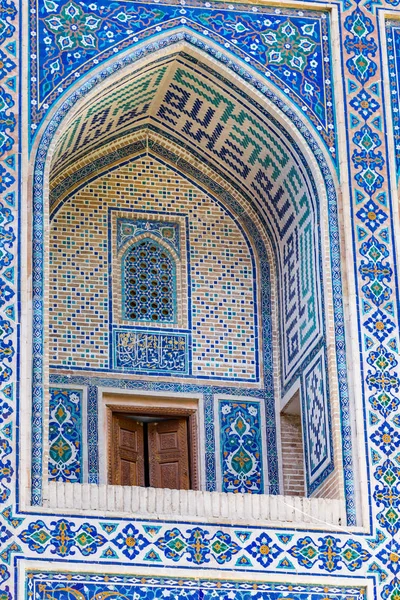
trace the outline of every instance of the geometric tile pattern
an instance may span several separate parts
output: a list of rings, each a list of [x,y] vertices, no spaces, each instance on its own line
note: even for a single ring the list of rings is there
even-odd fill
[[[304,386],[303,415],[303,434],[305,451],[306,478],[308,494],[312,493],[323,479],[333,470],[333,459],[331,450],[330,427],[330,415],[327,390],[324,352],[321,350],[303,374]]]
[[[312,311],[314,307],[312,302],[308,304],[308,309]],[[293,296],[292,291],[290,291],[290,285],[289,287],[289,294],[288,298],[292,298]],[[307,246],[307,242],[303,242],[305,243],[301,247],[303,250]],[[313,269],[309,269],[309,273],[310,271],[313,275],[317,275],[316,274]],[[302,289],[303,289],[303,291],[307,290],[307,286],[305,285]],[[308,276],[308,271],[306,274],[306,280]],[[282,303],[288,305],[288,302],[284,302]],[[290,264],[287,269],[290,270]],[[293,316],[293,311],[291,311],[291,315]],[[303,285],[306,282],[302,281]],[[302,277],[304,277],[304,273],[303,272]],[[305,314],[304,310],[303,312],[303,316]],[[303,331],[303,335],[304,333],[308,333]],[[287,280],[290,281],[290,278]]]
[[[219,400],[219,407],[221,468],[222,491],[238,493],[264,493],[260,409],[259,403],[249,402],[241,402],[230,400]]]
[[[152,219],[156,210],[167,218],[163,219],[157,214],[156,223],[165,222],[172,231],[174,214],[187,214],[189,227],[185,251],[190,259],[191,293],[192,308],[186,332],[179,333],[171,322],[158,321],[157,325],[169,326],[167,335],[151,334],[156,323],[141,320],[133,322],[134,330],[130,332],[127,321],[119,326],[114,319],[114,351],[112,359],[116,369],[188,374],[189,367],[186,337],[191,327],[193,341],[190,347],[193,358],[189,365],[194,376],[258,381],[258,367],[256,356],[258,348],[255,305],[257,278],[248,242],[238,224],[223,205],[162,162],[146,156],[122,165],[80,189],[58,209],[52,220],[50,261],[53,290],[51,301],[50,334],[51,365],[63,368],[109,370],[110,304],[108,294],[110,268],[118,270],[118,265],[109,261],[108,237],[110,233],[109,209],[150,211],[148,221],[152,228],[146,239],[163,246],[171,255],[175,251],[164,238],[157,240]],[[113,298],[119,298],[120,279],[116,277],[112,291],[113,315],[118,313]],[[234,320],[236,328],[240,327],[241,339],[233,337],[230,325]],[[164,360],[159,353],[163,346],[174,352]],[[183,302],[172,305],[179,318]],[[176,266],[176,279],[186,266]],[[134,238],[126,244],[139,248]],[[85,224],[85,231],[78,225],[81,218]],[[170,285],[177,293],[177,281]],[[240,313],[236,305],[240,298]],[[65,318],[70,319],[66,328]],[[166,298],[172,302],[171,294]],[[88,195],[91,203],[86,204]]]
[[[138,213],[127,208],[117,209],[110,205],[108,213],[107,235],[108,233],[109,279],[108,292],[110,316],[109,321],[112,328],[122,325],[129,327],[147,327],[140,319],[135,323],[124,318],[124,286],[120,284],[124,280],[123,267],[123,255],[137,243],[144,240],[150,241],[156,255],[162,252],[174,263],[174,277],[171,281],[174,319],[174,325],[163,319],[147,319],[147,326],[153,329],[188,331],[191,314],[191,295],[186,293],[183,297],[182,291],[187,289],[190,278],[190,256],[188,238],[188,217],[183,214],[170,211],[172,215],[152,210]],[[148,288],[151,300],[150,309],[156,302],[161,311],[160,302],[164,288],[165,293],[169,285],[164,285],[167,274],[156,268],[156,256],[148,256],[150,263],[140,260],[138,265],[131,265],[131,269],[145,269],[144,263],[151,264],[149,282],[145,273],[139,275],[139,291],[147,291],[140,288],[142,284]],[[157,199],[166,191],[156,176],[152,181],[148,172],[148,186],[153,188],[154,196],[153,205],[158,206]],[[134,192],[131,184],[123,185],[124,195],[128,205]],[[132,301],[142,303],[149,295],[140,293],[138,298],[131,289],[133,296]],[[130,143],[131,151],[127,156],[128,162],[136,154]],[[153,289],[158,278],[162,284],[158,291]],[[136,142],[132,146],[142,147],[144,140]],[[128,277],[127,282],[129,287],[135,278]],[[97,169],[95,160],[91,164],[91,168]],[[176,187],[174,197],[179,198]],[[62,211],[62,203],[57,208]],[[117,175],[117,187],[120,182]],[[164,218],[159,220],[160,213]],[[103,209],[107,210],[106,202]]]
[[[304,232],[299,232],[291,229],[292,215],[286,213],[286,206],[280,205],[278,199],[276,209],[285,222],[283,229],[288,236],[282,252],[282,279],[283,283],[279,288],[286,293],[281,302],[281,306],[286,308],[284,316],[285,342],[283,346],[287,351],[285,355],[293,374],[297,365],[296,360],[304,360],[304,345],[311,344],[321,335],[321,323],[315,324],[321,317],[321,308],[320,301],[313,298],[314,288],[320,286],[312,278],[318,278],[320,268],[314,268],[313,261],[317,261],[318,251],[313,252],[312,243],[309,238],[310,232],[315,230],[310,226],[308,209],[302,196],[297,206],[297,211],[301,213],[304,208],[304,213],[300,219],[304,226]],[[287,189],[291,186],[292,191],[298,191],[298,181],[293,183],[293,172],[285,183]],[[166,120],[168,111],[163,106],[156,115]],[[296,255],[300,255],[300,262],[304,265],[304,269],[297,269],[297,273],[293,273],[297,267]],[[179,80],[175,78],[174,83],[175,89],[178,84],[185,85],[180,71]],[[297,301],[299,292],[303,295],[302,302]],[[291,35],[293,30],[282,29]],[[275,199],[279,198],[280,191],[278,189]],[[238,117],[234,115],[233,121],[238,121]],[[243,144],[244,148],[249,141],[245,140]],[[215,125],[211,123],[211,131]],[[206,140],[208,134],[206,130],[205,135]],[[232,125],[237,128],[237,123]],[[171,91],[169,89],[166,98]]]
[[[265,121],[255,124],[255,118],[239,102],[235,106],[233,97],[221,97],[220,90],[216,89],[209,95],[210,83],[195,73],[178,68],[156,116],[162,123],[172,120],[176,131],[185,131],[188,138],[194,140],[219,139],[222,149],[214,143],[208,145],[214,158],[225,164],[227,171],[247,185],[258,206],[262,207],[268,198],[268,211],[263,212],[269,224],[271,238],[276,240],[277,268],[280,292],[282,349],[282,379],[285,386],[311,348],[322,335],[322,315],[318,257],[319,240],[315,228],[310,225],[313,219],[318,219],[318,207],[314,206],[304,174],[295,167],[282,140],[267,129]],[[194,117],[189,122],[186,114],[199,101],[209,116],[205,124],[198,125]],[[181,113],[174,108],[174,100],[177,96],[180,100]],[[242,128],[246,130],[245,136],[240,133]],[[274,138],[273,151],[270,144]],[[236,160],[231,160],[232,153]]]
[[[49,480],[83,483],[82,470],[83,463],[82,456],[82,410],[83,394],[81,390],[50,388],[49,421]]]
[[[299,168],[298,161],[277,130],[273,130],[262,114],[256,115],[237,97],[230,93],[217,81],[212,86],[212,79],[188,64],[177,60],[168,66],[158,65],[156,69],[148,71],[132,84],[129,80],[119,84],[117,91],[107,94],[99,101],[88,105],[70,125],[58,144],[57,169],[80,157],[75,152],[87,152],[96,144],[105,143],[118,135],[127,134],[135,125],[131,121],[132,117],[150,122],[170,135],[171,128],[187,146],[207,156],[216,164],[224,168],[231,179],[253,198],[253,202],[264,218],[276,249],[280,296],[281,322],[282,379],[285,388],[301,367],[301,363],[323,335],[322,295],[320,277],[321,269],[318,228],[313,226],[314,220],[319,221],[319,211],[303,169]],[[88,123],[102,122],[96,137],[91,136],[88,143],[84,145]],[[121,98],[130,99],[132,95],[135,105],[133,109],[130,100],[119,104]],[[157,95],[156,90],[162,83],[164,91]],[[268,198],[268,210],[264,209]]]
[[[222,48],[228,43],[231,52],[265,76],[308,116],[334,158],[337,154],[335,135],[335,118],[332,100],[332,78],[329,51],[330,27],[326,12],[283,8],[278,12],[270,7],[258,6],[258,10],[235,11],[232,6],[222,3],[216,7],[206,3],[196,7],[195,3],[183,8],[177,3],[159,2],[155,12],[150,4],[124,1],[119,3],[117,11],[111,5],[92,2],[87,8],[77,2],[62,5],[53,2],[43,1],[41,10],[34,21],[38,34],[30,40],[31,76],[36,78],[37,85],[33,86],[32,119],[32,133],[36,131],[39,124],[59,95],[75,81],[77,73],[85,74],[116,52],[136,45],[151,35],[167,34],[182,24],[194,35],[206,36]],[[35,1],[31,0],[31,6],[35,10]]]
[[[126,135],[131,131],[134,118],[145,118],[153,103],[159,87],[163,80],[167,71],[167,66],[161,65],[142,75],[134,82],[127,85],[123,83],[112,93],[105,94],[101,99],[97,99],[88,106],[84,107],[75,117],[70,126],[59,139],[52,163],[54,176],[55,177],[72,163],[82,158],[87,152],[92,152],[102,146],[105,132],[111,140],[115,135]],[[57,190],[52,195],[52,200],[57,199]],[[62,180],[58,186],[62,188]]]

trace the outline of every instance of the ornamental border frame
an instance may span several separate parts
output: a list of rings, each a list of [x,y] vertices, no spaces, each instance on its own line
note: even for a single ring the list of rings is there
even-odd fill
[[[219,581],[231,580],[240,581],[248,581],[250,576],[252,581],[267,583],[287,584],[288,575],[283,573],[268,573],[264,571],[234,571],[234,577],[228,577],[232,571],[208,570],[204,572],[207,578]],[[350,586],[348,577],[323,574],[327,586],[348,588],[353,589],[358,585],[367,592],[364,596],[365,600],[376,600],[372,576],[366,577],[352,576]],[[43,570],[43,564],[49,562],[49,559],[41,560],[37,558],[31,560],[22,557],[18,559],[18,569],[19,577],[15,587],[19,592],[18,597],[25,600],[26,573],[29,570]],[[313,586],[311,585],[323,586],[320,575],[310,573],[306,575],[291,574],[290,578],[295,580],[295,585]],[[119,574],[132,574],[132,565],[111,564],[107,562],[107,571],[110,575]],[[76,563],[76,572],[96,574],[104,570],[104,563],[93,563],[89,570],[85,563]],[[144,576],[151,576],[160,570],[154,567],[135,565],[136,574]],[[52,559],[49,572],[62,573],[65,569],[65,563]],[[173,569],[173,577],[191,578],[190,571],[181,567],[177,567]]]

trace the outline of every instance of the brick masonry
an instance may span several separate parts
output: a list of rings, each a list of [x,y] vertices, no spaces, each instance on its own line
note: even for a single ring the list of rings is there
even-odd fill
[[[302,438],[301,419],[300,415],[295,415],[281,414],[281,450],[284,494],[288,496],[305,496],[304,465],[304,455]]]

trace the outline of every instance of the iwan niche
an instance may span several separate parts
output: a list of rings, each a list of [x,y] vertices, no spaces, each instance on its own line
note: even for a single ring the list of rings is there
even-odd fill
[[[49,300],[48,329],[50,366],[48,444],[45,460],[52,506],[67,507],[66,494],[76,499],[89,484],[95,508],[104,485],[113,485],[113,510],[132,511],[139,496],[168,503],[171,494],[178,494],[192,516],[208,516],[208,507],[188,508],[197,493],[219,491],[220,516],[231,501],[230,492],[251,504],[254,520],[270,518],[257,513],[255,495],[279,495],[332,498],[336,522],[342,516],[343,481],[339,443],[334,444],[332,418],[337,418],[339,401],[334,350],[327,351],[326,323],[342,317],[333,309],[330,251],[323,233],[335,219],[334,197],[326,198],[323,185],[317,186],[302,152],[285,127],[262,106],[250,89],[239,90],[207,65],[180,51],[171,55],[142,66],[99,90],[95,89],[63,123],[50,160],[50,193],[49,274],[46,290]],[[287,450],[287,439],[293,441],[291,456]]]

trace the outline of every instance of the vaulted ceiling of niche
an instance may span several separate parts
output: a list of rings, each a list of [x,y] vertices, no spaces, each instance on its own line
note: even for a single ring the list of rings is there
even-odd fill
[[[147,153],[157,156],[194,180],[197,166],[205,163],[209,171],[236,188],[238,195],[246,198],[265,222],[267,231],[275,250],[283,306],[296,305],[283,320],[282,331],[285,353],[285,378],[288,382],[300,359],[319,341],[323,331],[322,320],[319,229],[316,225],[319,217],[317,192],[309,167],[299,149],[285,130],[286,125],[267,113],[265,107],[252,97],[245,85],[226,80],[221,70],[217,74],[210,65],[182,52],[177,52],[138,71],[130,73],[93,96],[70,118],[59,138],[52,160],[50,180],[50,196],[55,212],[64,199],[73,198],[73,190],[121,163]],[[294,301],[300,288],[302,292],[301,304]],[[239,215],[244,209],[238,201],[235,211]],[[296,345],[292,341],[297,336],[303,340]],[[213,186],[207,182],[206,189],[213,193]]]

